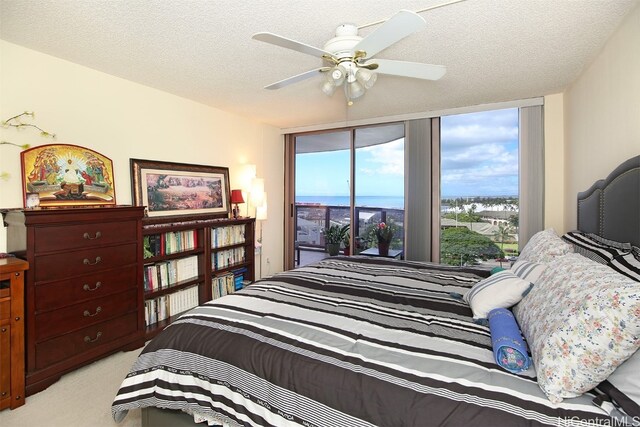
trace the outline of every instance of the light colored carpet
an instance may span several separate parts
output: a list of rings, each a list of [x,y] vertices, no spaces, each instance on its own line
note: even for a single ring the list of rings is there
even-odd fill
[[[13,410],[7,409],[0,412],[0,427],[29,427],[33,426],[56,427],[141,427],[141,417],[140,410],[130,411],[126,418],[120,423],[116,423],[111,416],[111,404],[119,387],[142,348],[134,351],[117,353],[65,375],[57,382],[48,388],[27,398],[24,406]]]

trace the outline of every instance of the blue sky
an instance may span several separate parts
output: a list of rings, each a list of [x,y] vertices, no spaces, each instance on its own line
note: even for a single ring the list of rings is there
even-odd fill
[[[518,109],[509,109],[442,117],[441,126],[442,148],[442,197],[518,195]],[[385,144],[359,149],[356,156],[356,194],[363,196],[403,196],[404,141],[402,139]],[[348,150],[296,155],[296,194],[304,196],[349,196],[349,154]]]

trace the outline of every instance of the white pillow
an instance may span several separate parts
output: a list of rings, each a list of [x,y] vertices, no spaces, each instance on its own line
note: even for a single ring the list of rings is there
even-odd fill
[[[480,322],[487,319],[489,312],[496,308],[509,308],[518,303],[533,285],[531,283],[520,278],[507,269],[494,274],[489,277],[478,282],[465,294],[463,298],[470,306],[473,312],[473,319]]]
[[[566,398],[578,396],[596,386],[604,380],[640,346],[640,284],[616,272],[612,269],[575,253],[571,253],[558,258],[548,266],[530,292],[513,310],[531,351],[539,385],[551,402],[557,403]]]
[[[636,351],[633,356],[617,367],[613,373],[606,380],[616,388],[640,408],[640,351]],[[640,412],[637,412],[637,408],[624,401],[622,396],[613,395],[612,396],[627,414],[633,417],[640,417]]]
[[[558,257],[573,252],[573,246],[560,238],[552,228],[550,228],[533,235],[527,243],[519,255],[518,260],[541,263],[549,263]]]
[[[526,261],[524,260],[518,260],[512,266],[510,270],[519,277],[534,284],[536,283],[546,268],[545,264]]]

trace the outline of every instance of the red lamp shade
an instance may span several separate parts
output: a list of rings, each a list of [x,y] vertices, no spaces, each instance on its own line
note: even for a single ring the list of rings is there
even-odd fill
[[[231,203],[234,204],[243,203],[245,202],[243,198],[242,191],[238,189],[236,190],[231,190]]]
[[[237,219],[239,216],[239,210],[238,205],[239,203],[243,203],[245,202],[242,195],[242,191],[238,189],[231,191],[231,204],[235,204],[235,206],[233,209],[233,217]]]

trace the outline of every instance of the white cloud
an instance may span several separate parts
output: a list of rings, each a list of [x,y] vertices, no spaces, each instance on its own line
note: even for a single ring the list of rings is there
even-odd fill
[[[356,151],[356,165],[360,173],[371,175],[391,175],[404,176],[404,139],[400,139],[388,143],[359,148]]]

